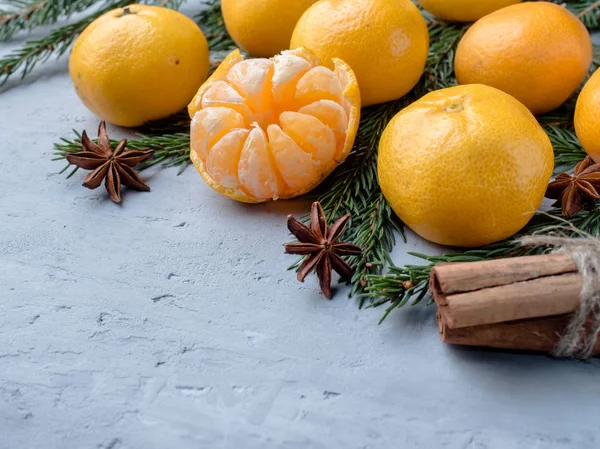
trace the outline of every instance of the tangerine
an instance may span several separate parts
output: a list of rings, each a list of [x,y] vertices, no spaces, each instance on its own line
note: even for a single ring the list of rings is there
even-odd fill
[[[486,245],[512,236],[526,224],[541,204],[552,173],[554,161],[552,145],[547,135],[527,108],[511,96],[497,89],[482,85],[463,85],[431,92],[398,113],[385,129],[379,145],[378,172],[381,189],[395,212],[404,223],[425,239],[444,245],[471,247]]]
[[[321,0],[312,5],[299,19],[291,39],[291,48],[304,47],[316,54],[327,65],[333,58],[339,58],[348,63],[356,75],[360,89],[363,106],[386,102],[402,97],[414,87],[423,73],[429,49],[429,37],[426,23],[417,7],[409,0]]]
[[[164,118],[181,110],[187,105],[207,76],[209,67],[209,52],[207,42],[201,30],[191,19],[176,11],[161,7],[142,5],[132,5],[107,12],[92,22],[75,41],[69,62],[69,72],[78,95],[87,108],[103,119],[120,126],[131,127],[141,125],[145,122]]]
[[[523,0],[419,0],[422,7],[436,17],[447,21],[466,22],[472,22],[477,20],[484,16],[504,7],[521,2]]]
[[[295,0],[291,1],[283,0],[222,0],[221,4],[224,21],[228,32],[234,41],[251,55],[261,57],[271,57],[289,48],[290,41],[295,25],[304,11],[317,0]]]
[[[596,71],[587,82],[581,92],[577,100],[574,119],[574,123],[577,136],[588,155],[590,155],[595,162],[600,163],[600,129],[598,125],[600,118],[600,69]]]
[[[479,20],[465,33],[458,46],[455,59],[455,72],[459,84],[485,84],[500,89],[518,99],[536,115],[551,111],[566,101],[579,87],[588,73],[592,59],[592,42],[586,27],[566,8],[550,2],[526,2],[506,7],[486,16]]]
[[[303,49],[284,52],[271,59],[244,59],[238,50],[233,51],[199,90],[188,108],[191,119],[191,159],[208,185],[221,194],[242,202],[255,203],[282,198],[290,198],[306,193],[320,183],[340,163],[345,160],[353,145],[360,117],[360,95],[355,76],[349,66],[341,60],[334,59],[334,71],[322,66],[315,56]]]

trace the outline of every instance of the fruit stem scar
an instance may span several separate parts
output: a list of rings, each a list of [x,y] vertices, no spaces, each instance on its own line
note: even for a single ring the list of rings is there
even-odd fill
[[[463,110],[464,110],[463,105],[460,103],[452,103],[446,107],[445,110],[447,112],[459,112]]]
[[[119,18],[128,15],[134,15],[138,13],[134,12],[131,11],[129,6],[128,6],[124,8],[121,14],[116,17]]]

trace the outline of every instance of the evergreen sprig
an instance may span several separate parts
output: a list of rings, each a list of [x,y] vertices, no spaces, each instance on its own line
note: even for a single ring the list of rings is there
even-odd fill
[[[4,41],[10,39],[18,32],[22,30],[31,30],[39,26],[53,24],[62,18],[68,18],[74,13],[84,11],[93,5],[97,0],[11,0],[3,2],[8,6],[8,9],[0,9],[0,41]]]
[[[158,164],[163,164],[165,167],[180,166],[179,174],[190,164],[190,134],[186,132],[184,133],[178,133],[154,135],[137,134],[137,139],[128,140],[127,148],[134,150],[148,150],[153,151],[153,157],[148,161],[136,167],[140,171]],[[54,144],[53,161],[58,161],[65,160],[67,153],[76,153],[82,151],[81,134],[74,129],[75,139],[61,138],[61,142]],[[68,172],[67,178],[69,178],[77,172],[78,168],[76,167]],[[68,164],[58,173],[61,174],[67,172],[71,166]],[[119,140],[111,140],[111,144],[113,148],[118,144]]]
[[[381,193],[377,177],[377,147],[382,133],[391,118],[408,103],[408,98],[364,109],[353,149],[347,159],[331,176],[325,185],[319,190],[324,191],[318,198],[329,222],[333,222],[347,213],[353,215],[344,234],[346,239],[363,248],[363,254],[349,258],[349,264],[355,268],[353,277],[351,295],[361,293],[367,284],[366,277],[368,273],[381,273],[385,266],[390,261],[389,254],[395,244],[394,230],[400,232],[403,238],[402,230],[389,205]]]
[[[596,0],[583,0],[579,1],[555,2],[561,4],[566,3],[567,7],[578,17],[587,28],[591,30],[598,29],[600,26],[600,1]]]
[[[554,149],[555,159],[555,174],[570,170],[578,163],[584,159],[586,154],[572,128],[572,123],[563,127],[552,123],[544,123],[543,126],[550,139]]]
[[[554,209],[547,213],[538,213],[523,230],[515,236],[509,239],[480,248],[434,256],[411,252],[407,253],[428,262],[422,265],[408,264],[401,267],[392,266],[387,274],[367,276],[368,284],[367,291],[360,296],[364,298],[371,300],[371,307],[388,306],[385,311],[380,323],[388,316],[390,312],[407,304],[414,305],[418,304],[428,295],[428,285],[431,268],[437,263],[448,262],[473,262],[541,253],[542,249],[538,248],[524,248],[520,246],[516,239],[521,236],[541,232],[551,226],[570,224],[573,228],[595,236],[600,235],[600,202],[597,202],[592,210],[583,211],[568,219],[561,217],[560,209]],[[566,234],[569,228],[565,226]]]
[[[470,25],[458,24],[451,24],[439,21],[430,20],[428,24],[430,39],[431,40],[428,58],[423,77],[415,89],[418,97],[428,92],[452,86],[457,84],[454,74],[454,60],[456,48],[461,38],[467,30]]]
[[[217,53],[228,52],[237,47],[226,30],[221,11],[221,0],[208,0],[203,10],[195,16],[195,20],[202,30],[207,40],[213,57]]]

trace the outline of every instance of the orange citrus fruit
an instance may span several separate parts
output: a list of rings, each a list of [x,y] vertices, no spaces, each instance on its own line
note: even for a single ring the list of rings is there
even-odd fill
[[[419,0],[422,7],[436,17],[444,20],[462,22],[470,22],[475,21],[484,16],[504,7],[521,2],[523,0]]]
[[[291,40],[291,48],[305,47],[314,53],[327,65],[332,58],[339,58],[347,62],[355,73],[359,84],[363,107],[400,98],[412,89],[422,75],[428,54],[429,36],[425,21],[418,9],[410,0],[321,0],[309,8],[298,21]]]
[[[289,48],[290,40],[296,23],[304,11],[317,0],[222,0],[221,4],[224,21],[228,32],[236,44],[253,56],[266,57],[271,57]]]
[[[564,7],[548,2],[527,2],[506,7],[480,19],[465,33],[458,46],[455,61],[456,78],[460,84],[480,83],[495,87],[514,96],[537,115],[556,109],[573,94],[586,77],[592,60],[592,45],[590,36],[584,25]]]
[[[191,159],[208,185],[221,194],[242,202],[255,203],[281,198],[291,198],[305,193],[315,187],[340,163],[345,160],[354,142],[360,115],[360,94],[354,74],[347,64],[338,59],[334,59],[334,71],[322,66],[316,57],[303,49],[284,52],[271,59],[244,59],[238,50],[232,52],[200,89],[188,108],[191,119]]]
[[[141,125],[145,122],[166,117],[183,109],[190,101],[208,74],[209,62],[209,52],[207,42],[201,30],[193,21],[180,13],[166,8],[142,5],[132,5],[107,12],[92,22],[76,40],[69,60],[69,71],[77,93],[85,106],[101,118],[117,125],[129,127]]]
[[[467,85],[453,87],[429,93],[397,114],[385,129],[379,145],[378,174],[382,191],[399,218],[415,232],[426,239],[439,244],[466,247],[477,247],[508,238],[520,230],[531,218],[542,202],[554,165],[553,149],[548,137],[529,110],[510,95],[491,87],[482,85]]]
[[[600,163],[600,69],[596,71],[584,86],[577,100],[574,119],[576,133],[581,143],[585,150],[592,158],[595,162]]]

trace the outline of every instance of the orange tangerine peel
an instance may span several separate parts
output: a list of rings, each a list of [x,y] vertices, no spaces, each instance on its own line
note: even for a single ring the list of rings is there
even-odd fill
[[[217,192],[235,200],[248,203],[258,203],[271,200],[292,198],[310,191],[320,183],[348,156],[355,139],[360,117],[360,94],[356,78],[351,68],[343,60],[333,59],[333,71],[322,65],[316,56],[301,48],[284,52],[270,59],[245,59],[237,49],[230,53],[209,79],[202,85],[188,107],[191,122],[191,160],[207,184]]]

